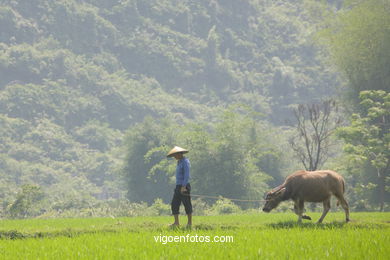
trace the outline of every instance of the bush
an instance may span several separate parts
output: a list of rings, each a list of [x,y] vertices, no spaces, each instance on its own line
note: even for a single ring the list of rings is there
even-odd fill
[[[157,213],[154,214],[159,216],[163,215],[170,215],[171,213],[171,208],[169,204],[165,204],[161,198],[156,198],[154,202],[150,207],[151,210]]]
[[[44,194],[40,187],[35,185],[26,184],[22,186],[22,190],[18,192],[16,199],[9,207],[8,211],[12,219],[13,218],[24,218],[30,216],[37,216],[43,213],[45,211],[39,207],[40,202],[44,199]]]
[[[202,200],[202,199],[199,198],[197,199],[192,200],[193,209],[194,211],[194,215],[202,216],[207,215],[207,214],[210,210],[210,208],[207,203]]]
[[[211,207],[211,209],[207,211],[208,213],[208,215],[217,215],[230,214],[242,212],[238,206],[228,199],[219,199],[221,200],[217,200],[215,204]]]
[[[369,203],[367,199],[362,199],[357,201],[356,201],[353,206],[354,211],[360,212],[358,211],[370,211],[370,208]]]

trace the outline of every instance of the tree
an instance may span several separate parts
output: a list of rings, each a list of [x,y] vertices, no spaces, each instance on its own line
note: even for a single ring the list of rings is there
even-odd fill
[[[191,181],[194,193],[233,198],[248,198],[252,199],[261,197],[268,188],[267,182],[271,180],[273,175],[275,180],[280,180],[281,170],[283,164],[281,158],[281,152],[275,145],[275,131],[271,130],[269,125],[259,120],[258,114],[241,106],[232,106],[219,114],[217,123],[197,123],[185,125],[175,134],[175,143],[180,144],[191,151],[188,155],[191,162]],[[165,159],[165,154],[172,144],[151,149],[149,154],[160,155],[161,159],[159,163],[154,166],[151,171],[167,172],[172,175],[177,162]],[[159,152],[165,149],[164,153]],[[252,206],[246,204],[242,206]]]
[[[389,173],[390,169],[390,94],[380,90],[378,91],[361,91],[360,96],[362,112],[353,114],[351,118],[351,125],[338,129],[338,134],[346,143],[343,150],[348,154],[354,167],[358,167],[364,170],[364,164],[367,164],[376,171],[368,171],[364,174],[376,174],[375,185],[379,193],[380,212],[384,210],[386,196],[390,189]]]
[[[312,171],[316,170],[323,165],[324,162],[328,159],[329,153],[329,149],[331,144],[330,137],[341,121],[340,118],[333,118],[333,113],[337,112],[337,107],[335,101],[330,100],[317,104],[309,104],[305,105],[301,104],[294,111],[295,118],[297,122],[296,128],[297,134],[290,139],[290,144],[295,153],[305,168],[307,170]]]
[[[9,209],[10,214],[12,218],[16,218],[21,217],[23,218],[29,215],[34,215],[38,210],[35,208],[39,202],[43,200],[44,194],[40,187],[35,185],[26,184],[22,186],[22,190],[17,194],[17,198],[11,205]]]
[[[157,198],[163,198],[166,202],[171,194],[169,192],[171,183],[169,174],[174,171],[156,165],[163,159],[164,166],[167,165],[166,150],[169,149],[168,144],[171,144],[176,128],[172,122],[166,119],[160,121],[156,121],[148,116],[143,122],[138,124],[130,130],[126,138],[126,146],[127,152],[123,169],[123,175],[127,188],[127,196],[130,201],[139,202],[143,201],[151,203]]]
[[[175,160],[166,159],[166,154],[173,145],[179,145],[191,151],[187,155],[191,162],[191,182],[194,193],[233,198],[246,198],[251,199],[260,198],[268,188],[267,181],[271,180],[270,174],[277,180],[281,180],[282,154],[274,144],[275,132],[269,129],[269,125],[258,120],[257,114],[238,107],[232,107],[220,113],[217,123],[195,123],[183,125],[166,124],[167,120],[157,121],[148,120],[132,129],[128,136],[128,153],[124,170],[128,187],[128,198],[134,201],[144,201],[151,202],[158,197],[168,201],[171,195],[171,190],[174,185],[174,175],[176,164]],[[251,205],[245,203],[246,207]]]
[[[390,2],[387,0],[353,0],[338,13],[331,21],[328,25],[326,30],[323,30],[321,34],[331,52],[334,62],[349,82],[349,90],[352,95],[354,101],[359,104],[359,92],[365,90],[389,90],[390,84],[390,14]]]

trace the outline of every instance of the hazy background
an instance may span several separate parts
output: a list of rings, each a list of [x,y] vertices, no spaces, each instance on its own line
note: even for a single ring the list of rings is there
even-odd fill
[[[296,135],[294,110],[299,104],[318,103],[328,99],[336,100],[339,109],[332,115],[343,118],[343,126],[350,126],[352,113],[363,113],[358,97],[361,90],[382,90],[389,93],[390,43],[389,2],[381,0],[354,1],[258,0],[239,1],[235,0],[79,0],[0,0],[0,217],[59,216],[65,211],[75,216],[84,210],[93,216],[98,208],[101,215],[112,214],[113,208],[134,207],[143,209],[155,202],[167,212],[165,203],[169,203],[173,191],[175,162],[165,158],[166,152],[175,144],[191,150],[190,154],[193,192],[235,198],[261,199],[266,190],[281,183],[286,175],[304,167],[288,142]],[[342,149],[347,139],[333,135],[327,163],[321,167],[338,170],[348,179],[350,204],[357,209],[373,209],[379,205],[380,182],[388,188],[388,120],[378,138],[384,148],[373,151],[381,159],[379,167],[368,155],[357,164]],[[200,210],[215,201],[197,201]],[[388,118],[386,102],[382,116]],[[244,209],[259,205],[238,205]],[[377,180],[378,169],[384,177]],[[383,198],[389,201],[388,190]]]

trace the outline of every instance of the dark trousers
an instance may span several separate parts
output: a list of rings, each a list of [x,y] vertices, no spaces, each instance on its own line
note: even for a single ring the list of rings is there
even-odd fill
[[[174,215],[178,215],[179,213],[179,209],[182,202],[184,206],[186,214],[192,214],[192,206],[190,194],[191,187],[189,183],[186,186],[187,191],[183,195],[181,192],[181,185],[176,185],[176,187],[174,190],[174,194],[172,199],[171,206],[172,214]]]

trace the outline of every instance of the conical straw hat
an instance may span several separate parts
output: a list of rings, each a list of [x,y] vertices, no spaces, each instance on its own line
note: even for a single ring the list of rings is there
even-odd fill
[[[179,153],[188,153],[189,151],[183,148],[176,146],[167,154],[167,157],[172,157],[174,154]]]

